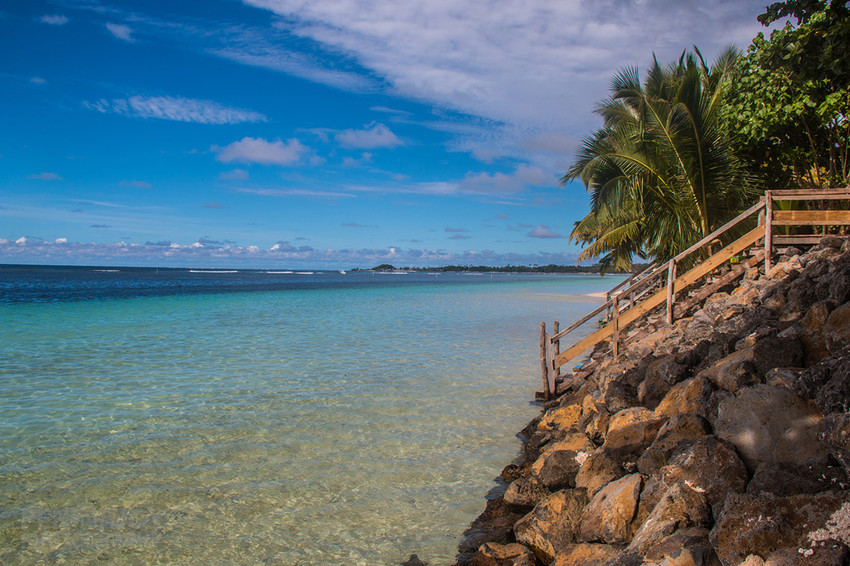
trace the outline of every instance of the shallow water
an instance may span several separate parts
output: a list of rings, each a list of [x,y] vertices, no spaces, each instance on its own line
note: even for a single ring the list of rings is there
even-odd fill
[[[275,290],[233,292],[226,284],[186,293],[186,284],[167,293],[123,292],[127,285],[111,283],[115,292],[99,291],[85,278],[86,291],[63,297],[56,289],[37,298],[0,304],[0,561],[8,564],[109,562],[123,564],[398,564],[414,553],[432,565],[452,563],[464,528],[484,508],[486,492],[520,447],[514,435],[539,410],[528,402],[540,386],[538,336],[540,320],[570,322],[599,303],[580,295],[612,287],[616,279],[582,276],[451,277],[384,285],[362,274],[343,284],[295,285]]]

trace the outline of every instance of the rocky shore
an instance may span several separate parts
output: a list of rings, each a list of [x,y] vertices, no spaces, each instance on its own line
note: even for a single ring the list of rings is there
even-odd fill
[[[850,412],[850,241],[830,236],[806,253],[791,248],[767,274],[752,266],[739,282],[710,296],[687,316],[667,325],[661,313],[628,332],[618,360],[611,358],[609,344],[600,345],[585,366],[558,389],[559,395],[520,433],[524,441],[520,456],[502,472],[503,490],[495,490],[459,548],[458,564],[479,566],[594,565],[734,566],[837,565],[850,563]]]

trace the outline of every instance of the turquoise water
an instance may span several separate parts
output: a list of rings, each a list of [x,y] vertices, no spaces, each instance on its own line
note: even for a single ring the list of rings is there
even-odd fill
[[[0,564],[108,562],[122,564],[398,564],[414,553],[432,565],[452,563],[463,531],[484,508],[486,491],[520,447],[514,434],[539,410],[529,402],[540,385],[538,347],[540,320],[570,322],[599,303],[582,295],[609,289],[618,279],[583,276],[502,276],[486,281],[384,286],[364,284],[347,287],[164,296],[0,305]]]

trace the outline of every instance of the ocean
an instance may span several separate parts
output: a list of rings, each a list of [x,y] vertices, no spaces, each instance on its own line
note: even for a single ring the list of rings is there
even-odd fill
[[[502,468],[519,452],[517,433],[540,409],[531,402],[540,385],[539,322],[558,320],[565,326],[600,303],[586,294],[607,290],[622,279],[589,275],[335,272],[0,266],[0,564],[36,563],[366,565],[400,564],[413,553],[432,566],[452,563],[463,532],[484,507],[486,495]]]

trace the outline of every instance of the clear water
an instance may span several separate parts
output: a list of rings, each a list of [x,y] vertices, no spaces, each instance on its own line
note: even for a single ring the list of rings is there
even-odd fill
[[[233,564],[398,564],[414,553],[431,565],[452,563],[464,528],[484,509],[486,491],[520,447],[514,435],[538,410],[528,402],[539,385],[538,333],[540,320],[570,322],[599,302],[581,295],[610,288],[618,280],[587,276],[437,276],[340,274],[283,275],[291,286],[258,274],[246,285],[243,274],[159,274],[140,284],[141,274],[19,272],[0,269],[0,463],[0,563]]]

